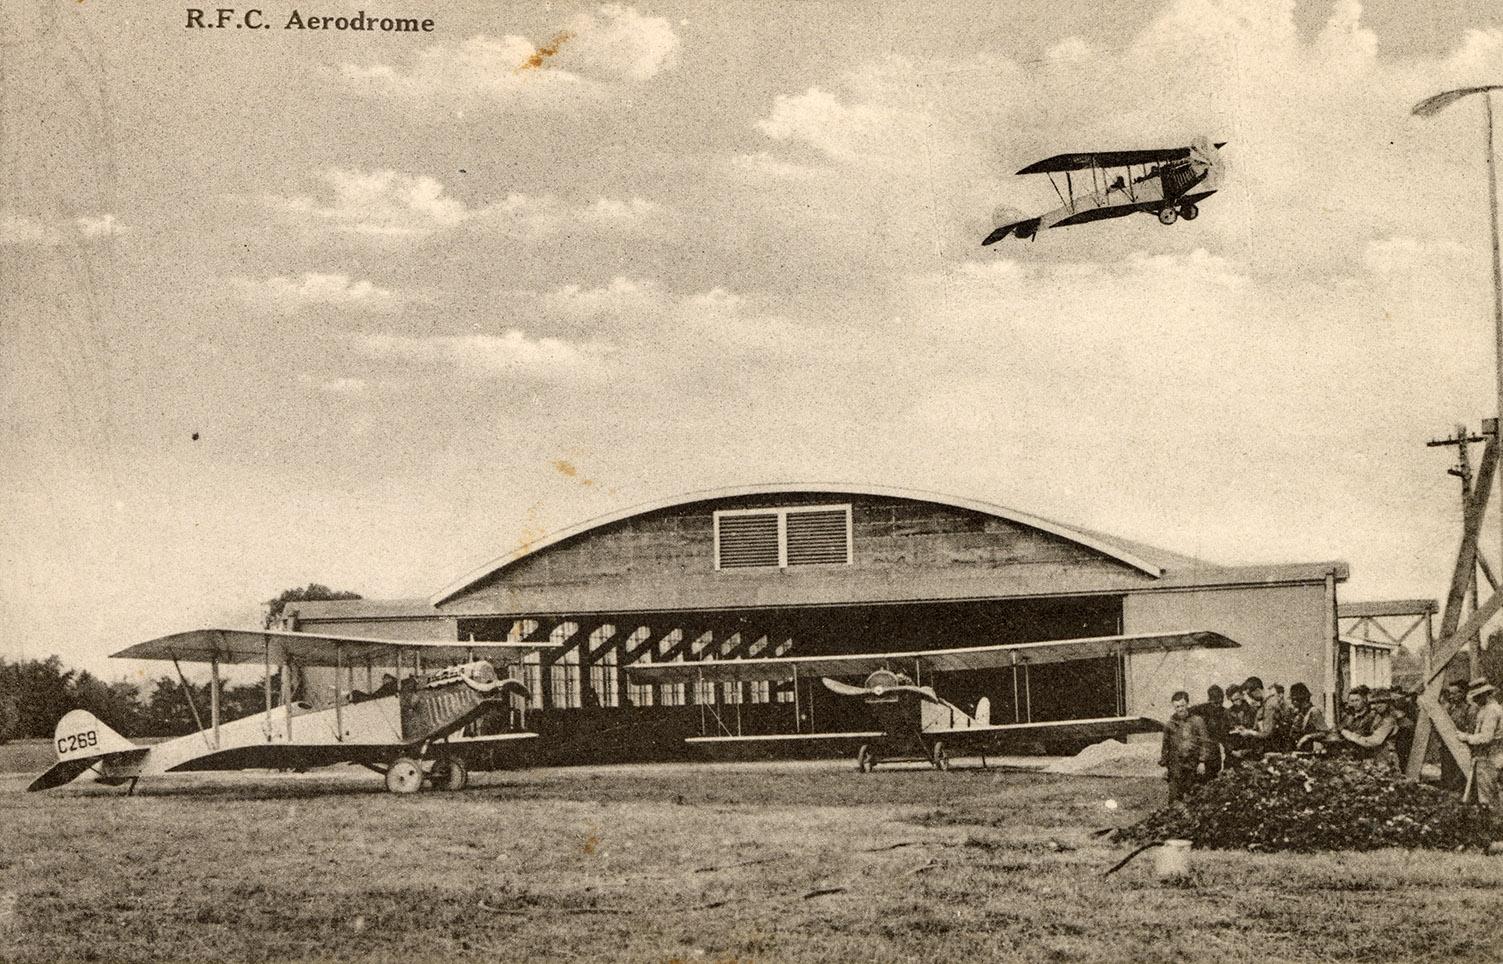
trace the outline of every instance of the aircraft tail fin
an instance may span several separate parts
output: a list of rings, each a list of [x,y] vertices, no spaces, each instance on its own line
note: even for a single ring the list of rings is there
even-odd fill
[[[119,754],[144,754],[148,748],[138,746],[119,734],[86,710],[73,710],[63,716],[54,730],[54,748],[59,762],[36,778],[28,787],[29,791],[45,790],[70,782],[94,765],[99,760]]]

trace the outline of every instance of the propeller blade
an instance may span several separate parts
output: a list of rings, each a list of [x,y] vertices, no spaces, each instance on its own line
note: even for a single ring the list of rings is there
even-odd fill
[[[896,685],[885,688],[884,693],[897,693],[902,692],[914,694],[920,698],[928,701],[944,705],[945,701],[939,698],[930,687],[913,685]]]
[[[871,695],[872,691],[864,687],[856,686],[829,678],[822,677],[821,681],[826,688],[839,695],[846,696],[864,696]]]

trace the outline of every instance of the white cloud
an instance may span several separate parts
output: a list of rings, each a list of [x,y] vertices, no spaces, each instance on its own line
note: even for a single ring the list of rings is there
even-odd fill
[[[311,306],[328,306],[366,311],[387,311],[394,307],[396,298],[393,292],[365,280],[357,281],[342,273],[327,274],[306,272],[298,278],[275,276],[260,280],[238,277],[230,279],[232,286],[243,302],[257,309],[291,315]]]
[[[600,197],[592,201],[565,201],[553,195],[510,194],[495,203],[475,209],[445,192],[444,184],[432,178],[384,170],[371,171],[331,169],[321,175],[332,196],[321,200],[305,195],[291,197],[271,195],[262,198],[264,204],[307,229],[347,234],[392,243],[419,241],[438,232],[469,224],[536,238],[564,231],[608,231],[650,229],[664,223],[666,215],[659,204],[639,197],[621,199]]]
[[[78,230],[84,237],[92,238],[116,236],[130,230],[118,223],[113,214],[107,213],[99,217],[82,216],[75,219],[75,224]]]
[[[676,65],[679,40],[667,19],[640,15],[635,8],[618,4],[606,4],[599,9],[598,14],[582,13],[571,20],[567,31],[570,37],[558,54],[560,68],[575,68],[582,75],[609,81],[645,81]]]
[[[61,220],[52,221],[11,213],[4,213],[0,218],[0,246],[33,247],[52,247],[72,242],[116,236],[130,230],[118,222],[112,213],[99,216],[80,216],[71,221]]]
[[[457,367],[491,377],[510,375],[545,380],[595,379],[605,375],[605,360],[610,350],[608,345],[595,341],[574,342],[554,337],[532,337],[517,328],[500,335],[485,334],[427,336],[423,337],[388,334],[363,335],[359,348],[371,356],[434,365]]]
[[[915,114],[877,100],[848,101],[816,86],[799,95],[777,95],[768,118],[758,121],[757,126],[766,136],[778,141],[806,142],[837,161],[857,161],[898,152],[900,143],[906,141],[908,150],[914,146],[910,139],[916,131]]]
[[[463,203],[445,195],[443,185],[433,178],[412,176],[389,170],[366,171],[337,169],[327,170],[322,176],[334,197],[322,203],[308,196],[287,197],[268,195],[263,200],[270,207],[308,226],[376,238],[395,239],[420,239],[439,229],[457,225],[471,215]]]
[[[1083,62],[1095,52],[1091,45],[1084,39],[1076,35],[1072,35],[1059,42],[1047,50],[1045,55],[1049,60],[1071,62]]]
[[[567,106],[583,99],[601,99],[622,85],[647,81],[675,65],[679,40],[666,18],[643,16],[633,8],[609,3],[594,13],[579,13],[555,37],[538,45],[521,36],[474,36],[456,46],[434,45],[414,55],[406,69],[386,64],[341,66],[341,73],[358,91],[423,105],[431,109],[457,113],[494,107],[547,108]]]
[[[366,391],[367,385],[363,379],[351,377],[339,377],[321,383],[320,390],[329,394],[342,395],[357,395],[362,394]]]

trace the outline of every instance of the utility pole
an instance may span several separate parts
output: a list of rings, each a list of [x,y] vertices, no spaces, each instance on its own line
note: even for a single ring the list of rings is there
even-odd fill
[[[1483,100],[1484,148],[1490,220],[1490,248],[1493,286],[1494,332],[1496,349],[1497,431],[1503,435],[1503,256],[1500,251],[1499,207],[1494,136],[1494,115],[1492,92],[1503,89],[1503,84],[1490,84],[1445,91],[1431,96],[1415,105],[1411,112],[1417,116],[1430,117],[1461,99],[1476,95]],[[1477,678],[1479,665],[1478,646],[1470,649],[1472,678]],[[1486,571],[1479,540],[1478,562],[1497,592],[1497,581]],[[1499,474],[1500,502],[1498,512],[1500,523],[1503,523],[1503,473]],[[1480,627],[1479,634],[1485,634],[1485,627]],[[1476,599],[1474,588],[1473,597],[1475,607]]]
[[[1454,435],[1445,438],[1433,439],[1426,443],[1428,447],[1456,447],[1458,451],[1457,465],[1448,469],[1447,473],[1460,479],[1463,518],[1466,514],[1472,490],[1472,470],[1469,452],[1471,444],[1487,441],[1485,436],[1470,434],[1464,425],[1457,424]],[[1494,581],[1479,545],[1476,561],[1470,574],[1469,597],[1471,608],[1474,612],[1479,604],[1477,568],[1482,567],[1487,573],[1490,583]],[[1477,645],[1468,643],[1469,666],[1469,679],[1476,678],[1479,674],[1480,659]]]

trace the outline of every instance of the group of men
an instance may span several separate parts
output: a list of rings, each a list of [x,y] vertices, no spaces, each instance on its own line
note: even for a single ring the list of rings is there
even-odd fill
[[[1291,685],[1286,699],[1282,685],[1265,686],[1259,677],[1250,677],[1240,685],[1210,686],[1206,702],[1191,706],[1187,692],[1179,691],[1172,696],[1173,713],[1165,727],[1160,762],[1166,769],[1171,804],[1198,783],[1213,779],[1227,766],[1271,752],[1314,752],[1346,755],[1398,770],[1412,743],[1415,717],[1411,696],[1400,691],[1355,686],[1345,698],[1340,725],[1329,727],[1305,683]],[[1475,767],[1473,780],[1480,805],[1498,810],[1498,773],[1503,764],[1503,706],[1498,703],[1496,688],[1483,678],[1468,684],[1455,683],[1445,689],[1444,702],[1463,742],[1471,745]],[[1453,763],[1449,785],[1461,790],[1466,782]]]

